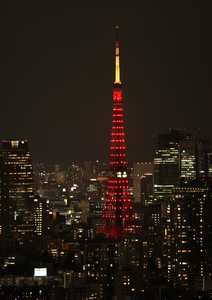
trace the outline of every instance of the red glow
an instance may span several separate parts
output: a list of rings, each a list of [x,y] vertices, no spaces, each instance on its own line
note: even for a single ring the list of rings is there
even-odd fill
[[[122,99],[122,91],[120,89],[117,89],[113,90],[113,100],[117,102],[118,102],[122,101],[123,97]]]
[[[127,166],[128,165],[126,151],[127,150],[125,137],[124,122],[124,118],[123,97],[121,88],[115,87],[113,91],[113,98],[111,138],[110,141],[110,154],[109,156],[110,160],[109,162],[110,170],[112,174],[108,181],[107,191],[106,198],[102,215],[104,223],[103,229],[103,233],[109,238],[113,239],[117,239],[125,234],[133,231],[133,222],[134,218],[133,213],[132,203],[129,191],[128,173]]]

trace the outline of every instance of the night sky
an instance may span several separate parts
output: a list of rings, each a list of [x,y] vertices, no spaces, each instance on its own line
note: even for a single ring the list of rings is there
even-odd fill
[[[212,36],[211,11],[206,1],[154,1],[146,0],[135,3],[127,1],[117,2],[103,6],[104,2],[80,1],[77,7],[70,1],[13,1],[5,2],[5,7],[1,7],[0,30],[1,45],[0,50],[0,139],[17,137],[29,139],[34,161],[55,162],[102,159],[107,160],[109,135],[111,122],[111,95],[114,69],[113,60],[114,25],[119,24],[121,31],[121,48],[122,79],[124,86],[127,134],[130,160],[149,160],[152,156],[152,140],[158,133],[166,131],[172,127],[177,128],[198,129],[211,139],[212,91],[212,49],[211,42]]]

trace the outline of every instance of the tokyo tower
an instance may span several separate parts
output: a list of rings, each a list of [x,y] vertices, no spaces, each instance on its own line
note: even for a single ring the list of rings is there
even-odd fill
[[[126,138],[125,132],[124,115],[123,97],[122,84],[120,74],[120,45],[118,35],[119,26],[116,26],[115,55],[115,77],[112,94],[112,125],[110,143],[109,165],[110,171],[110,176],[108,182],[105,204],[103,210],[103,233],[109,238],[114,239],[118,239],[127,234],[131,233],[133,230],[133,216],[132,203],[129,191],[128,168]]]

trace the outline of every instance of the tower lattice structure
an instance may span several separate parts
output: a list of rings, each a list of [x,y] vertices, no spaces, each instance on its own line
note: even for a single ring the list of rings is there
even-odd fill
[[[122,83],[120,77],[120,45],[118,37],[118,27],[116,27],[115,54],[115,77],[112,94],[112,125],[110,143],[109,165],[110,171],[110,175],[108,182],[105,204],[103,211],[104,234],[108,237],[114,239],[120,238],[120,237],[133,231],[133,214],[132,203],[129,191],[128,166],[127,155],[127,150],[125,129],[124,114],[123,98]]]

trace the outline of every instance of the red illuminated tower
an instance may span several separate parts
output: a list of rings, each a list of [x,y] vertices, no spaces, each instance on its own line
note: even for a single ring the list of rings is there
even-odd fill
[[[118,37],[118,26],[116,26],[115,56],[115,78],[113,86],[112,99],[112,126],[110,144],[110,156],[109,158],[110,176],[108,183],[105,205],[103,211],[104,234],[109,238],[116,239],[121,237],[131,232],[133,227],[133,222],[132,201],[129,192],[128,169],[126,140],[124,122],[124,117],[123,96],[122,85],[120,77],[120,45]]]

